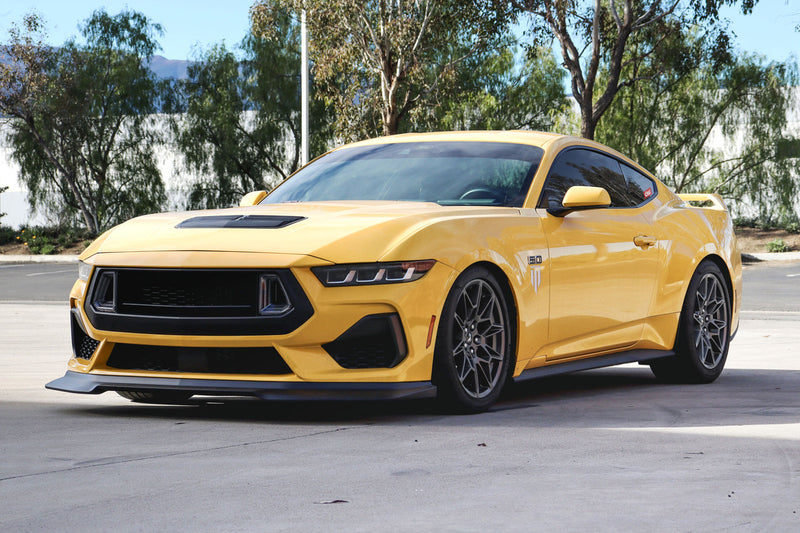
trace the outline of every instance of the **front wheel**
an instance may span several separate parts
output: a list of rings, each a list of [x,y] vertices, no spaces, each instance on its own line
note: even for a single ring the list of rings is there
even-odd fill
[[[730,335],[731,309],[731,297],[719,268],[714,263],[706,261],[698,267],[690,282],[681,313],[675,345],[676,356],[651,362],[651,368],[656,377],[664,381],[690,383],[710,383],[717,379],[722,371],[727,357]]]
[[[513,358],[514,330],[504,293],[492,273],[482,267],[473,267],[459,277],[446,299],[439,326],[435,351],[434,376],[440,399],[457,410],[464,412],[478,412],[486,410],[497,400],[508,377]]]

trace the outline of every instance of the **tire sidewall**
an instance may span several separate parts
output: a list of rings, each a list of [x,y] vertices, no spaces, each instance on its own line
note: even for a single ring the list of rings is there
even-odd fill
[[[453,285],[445,301],[437,330],[433,374],[433,381],[437,386],[440,398],[458,410],[464,412],[478,412],[486,410],[498,399],[509,376],[511,363],[514,359],[515,335],[515,327],[511,320],[506,294],[492,273],[484,267],[474,266],[464,271]],[[505,344],[505,355],[497,382],[493,390],[483,398],[476,398],[466,393],[460,382],[453,355],[453,345],[452,334],[458,301],[465,288],[473,281],[481,279],[490,285],[499,302],[508,333]]]
[[[718,266],[710,261],[704,261],[697,268],[690,282],[683,305],[676,344],[676,352],[691,373],[697,377],[697,381],[707,383],[714,381],[721,373],[726,362],[730,341],[730,333],[732,310],[730,293],[726,282]],[[718,362],[712,370],[703,365],[693,341],[694,321],[693,315],[695,310],[696,294],[702,280],[707,274],[711,274],[716,277],[725,295],[727,328],[724,349]]]

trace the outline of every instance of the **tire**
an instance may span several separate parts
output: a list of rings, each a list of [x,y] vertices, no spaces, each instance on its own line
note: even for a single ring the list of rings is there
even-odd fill
[[[464,272],[456,281],[445,301],[437,334],[434,362],[434,382],[437,386],[439,399],[449,408],[458,412],[471,413],[485,411],[498,399],[507,380],[514,357],[514,328],[504,292],[490,271],[482,267],[473,267]]]
[[[179,391],[153,391],[149,392],[133,391],[116,391],[118,395],[137,403],[172,404],[178,404],[184,402],[189,399],[192,395],[191,393]]]
[[[690,282],[681,313],[675,344],[675,356],[653,361],[650,366],[656,377],[662,381],[681,383],[710,383],[717,379],[722,372],[727,356],[730,338],[731,298],[725,281],[718,266],[708,260],[699,265]]]

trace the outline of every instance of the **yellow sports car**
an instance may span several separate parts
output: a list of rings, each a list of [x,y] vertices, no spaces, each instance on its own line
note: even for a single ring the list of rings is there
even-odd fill
[[[80,256],[79,277],[70,294],[73,354],[66,375],[46,385],[50,389],[89,394],[113,391],[138,402],[175,402],[197,395],[246,395],[269,399],[352,399],[438,396],[460,411],[481,411],[496,401],[507,382],[630,362],[648,363],[658,379],[708,383],[720,376],[738,320],[741,297],[741,261],[730,218],[720,197],[710,194],[677,195],[626,156],[592,141],[555,134],[517,131],[410,134],[363,141],[338,148],[310,163],[267,195],[263,190],[245,195],[239,208],[150,215],[131,220],[103,234]]]

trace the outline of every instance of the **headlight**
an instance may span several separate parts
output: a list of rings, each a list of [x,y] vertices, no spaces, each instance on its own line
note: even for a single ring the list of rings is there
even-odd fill
[[[79,261],[78,268],[78,279],[84,281],[88,281],[93,267],[89,264],[82,262],[84,261]]]
[[[312,271],[323,284],[328,287],[337,286],[351,286],[373,284],[383,284],[400,283],[414,281],[425,275],[435,264],[435,260],[425,260],[421,261],[413,261],[338,265],[312,268]]]

